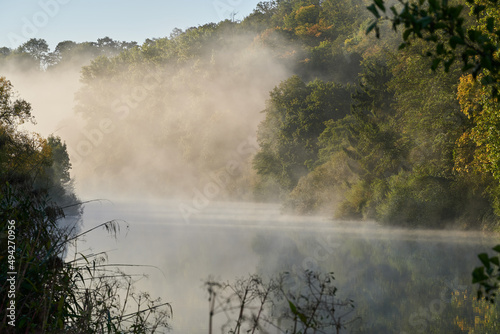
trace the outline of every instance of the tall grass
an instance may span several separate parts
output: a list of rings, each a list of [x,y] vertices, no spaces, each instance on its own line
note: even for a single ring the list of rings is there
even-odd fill
[[[0,197],[0,280],[2,285],[0,300],[0,333],[158,333],[168,331],[172,311],[169,304],[153,298],[147,293],[134,291],[134,283],[137,278],[108,263],[104,253],[86,254],[78,252],[75,246],[82,236],[101,228],[115,235],[119,232],[119,223],[115,221],[106,222],[88,231],[78,234],[74,233],[76,226],[62,228],[60,222],[64,217],[64,210],[48,200],[47,196],[21,186],[14,187],[7,183],[2,186]],[[8,228],[9,222],[15,226],[15,252],[14,256],[15,276],[15,327],[9,321],[7,309],[13,299],[8,293],[10,286],[7,280],[9,269],[7,246]],[[69,261],[67,251],[74,250],[74,254]]]

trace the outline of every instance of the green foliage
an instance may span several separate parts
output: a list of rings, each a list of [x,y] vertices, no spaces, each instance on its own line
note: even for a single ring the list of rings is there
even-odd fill
[[[419,167],[424,165],[432,175],[448,177],[452,175],[453,161],[453,153],[456,147],[455,143],[462,133],[467,122],[456,99],[456,91],[461,72],[456,66],[452,67],[448,73],[441,70],[431,71],[429,59],[414,56],[422,53],[428,48],[418,42],[397,54],[397,66],[393,73],[394,78],[391,82],[390,86],[398,102],[396,107],[399,114],[403,116],[401,120],[401,130],[413,141],[413,146],[410,152],[411,163]]]
[[[406,162],[408,154],[408,140],[399,129],[399,118],[394,109],[394,97],[388,86],[392,76],[388,69],[386,64],[375,61],[367,61],[360,76],[359,88],[353,96],[353,102],[352,114],[354,118],[351,129],[351,157],[358,161],[369,182],[369,177],[387,176],[398,172],[402,169],[406,169]]]
[[[338,214],[339,204],[345,200],[345,196],[352,186],[359,180],[359,176],[352,170],[349,164],[349,159],[345,152],[339,151],[330,156],[328,161],[320,165],[304,177],[300,179],[296,187],[292,190],[284,203],[284,208],[289,211],[299,214],[321,213],[331,216]]]
[[[273,91],[266,110],[266,119],[258,129],[260,149],[253,162],[258,174],[275,179],[287,193],[285,208],[299,213],[334,212],[337,217],[355,219],[367,218],[380,220],[389,224],[435,227],[451,224],[462,227],[495,226],[497,219],[493,213],[495,201],[491,176],[475,177],[457,172],[457,159],[462,159],[459,148],[461,136],[472,124],[465,116],[455,96],[459,79],[465,69],[452,60],[447,48],[457,52],[465,50],[463,45],[440,44],[453,34],[443,22],[448,19],[456,21],[453,29],[473,29],[473,19],[461,17],[457,6],[441,2],[432,4],[416,3],[390,9],[396,16],[383,18],[394,22],[393,28],[403,25],[403,50],[396,54],[392,53],[392,40],[384,45],[355,34],[351,22],[362,22],[366,16],[347,13],[363,3],[336,2],[324,1],[320,3],[298,1],[292,2],[274,3],[268,13],[274,17],[281,16],[274,31],[288,31],[285,40],[304,43],[300,52],[295,53],[297,60],[306,57],[297,71],[302,79],[291,78]],[[350,104],[353,109],[342,115],[322,119],[323,126],[308,132],[302,129],[303,110],[314,110],[315,103],[309,97],[307,81],[319,77],[329,80],[335,78],[342,82],[353,82],[355,75],[358,79]],[[495,21],[487,18],[498,14],[491,5],[487,13],[479,17],[477,27],[493,41]],[[383,1],[378,1],[369,8],[377,16],[386,9]],[[320,34],[309,34],[314,25],[329,27]],[[488,50],[488,41],[477,43],[482,37],[474,36],[475,46]],[[347,65],[344,61],[346,52],[357,58],[355,64]],[[378,21],[367,28],[379,32],[383,27]],[[441,57],[445,64],[444,71],[437,67],[436,57]],[[342,31],[337,23],[343,20],[349,21],[348,28]],[[466,64],[475,61],[471,53],[462,59]],[[493,140],[482,146],[475,136],[478,147],[494,147]],[[423,15],[424,19],[410,20],[411,15]],[[334,111],[337,100],[326,107]],[[430,55],[435,58],[426,58],[421,55]]]
[[[373,201],[369,201],[372,195],[371,183],[390,176],[406,168],[408,152],[408,140],[397,132],[396,113],[392,106],[393,96],[387,86],[392,77],[385,64],[374,61],[366,61],[357,89],[353,95],[352,110],[349,115],[339,120],[327,122],[325,129],[319,138],[321,146],[320,154],[321,162],[328,161],[332,155],[341,156],[346,160],[343,175],[348,170],[352,176],[348,178],[349,182],[343,183],[342,200],[338,205],[335,213],[337,217],[353,219],[368,218],[374,218]],[[327,180],[323,180],[324,185],[330,184]],[[339,189],[334,190],[338,193]]]
[[[40,331],[55,332],[62,329],[65,315],[63,311],[58,306],[60,301],[64,302],[67,295],[68,274],[64,268],[61,256],[65,246],[64,241],[66,234],[72,231],[63,231],[58,228],[57,222],[63,215],[62,210],[57,207],[48,205],[45,197],[26,187],[13,186],[4,182],[1,186],[0,199],[0,232],[2,236],[2,245],[7,245],[7,240],[9,221],[13,221],[15,236],[14,270],[8,268],[7,253],[7,247],[3,247],[0,254],[2,275],[1,313],[2,321],[2,331],[11,332],[15,329],[19,331],[34,332]],[[7,307],[10,300],[7,294],[9,282],[7,272],[17,272],[15,289],[16,293],[16,327],[7,326]]]
[[[71,66],[81,67],[89,62],[93,59],[99,56],[111,57],[116,55],[123,51],[132,49],[137,46],[137,42],[116,41],[108,37],[97,39],[97,42],[89,42],[77,43],[73,41],[64,41],[59,43],[52,53],[47,43],[44,39],[39,39],[33,38],[13,50],[5,47],[1,48],[0,57],[0,65],[6,69],[14,69],[28,71],[45,71],[64,70]]]
[[[76,219],[79,215],[79,206],[74,204],[79,202],[73,191],[72,184],[69,173],[71,166],[66,148],[66,144],[62,142],[60,138],[51,136],[46,140],[35,134],[30,135],[17,129],[19,125],[25,122],[35,122],[31,114],[31,105],[22,99],[13,99],[13,89],[11,83],[4,78],[0,78],[0,167],[0,183],[8,182],[13,186],[22,186],[47,194],[50,200],[62,207],[68,206],[66,214]]]
[[[242,27],[258,24],[253,21],[259,19],[259,23],[263,28],[259,29],[260,34],[259,41],[276,52],[278,57],[283,58],[294,72],[306,81],[311,81],[317,78],[328,81],[333,80],[342,83],[354,82],[361,58],[358,53],[346,50],[344,42],[355,35],[359,26],[367,19],[367,12],[359,10],[363,5],[363,0],[327,1],[301,1],[279,1],[267,2],[242,22]],[[268,21],[263,21],[264,17]]]
[[[61,162],[57,156],[52,156],[46,141],[36,136],[32,136],[18,131],[17,127],[24,122],[32,120],[30,105],[22,100],[13,100],[11,83],[4,78],[0,78],[2,84],[0,92],[0,129],[2,138],[0,148],[0,230],[3,245],[7,245],[8,229],[15,232],[15,253],[9,253],[14,259],[15,269],[7,270],[8,261],[1,261],[3,286],[1,300],[2,308],[3,330],[8,331],[13,327],[7,327],[6,315],[7,303],[7,273],[16,271],[16,311],[19,316],[16,323],[17,329],[29,332],[42,331],[54,332],[62,329],[65,315],[61,308],[67,295],[68,273],[65,269],[61,257],[66,249],[65,239],[78,230],[76,224],[63,229],[60,225],[60,221],[64,216],[64,211],[54,202],[59,199],[49,198],[50,188],[62,186],[63,179],[45,177],[44,171],[53,172],[52,165],[54,161]],[[7,246],[1,250],[0,259],[7,259]],[[65,151],[61,146],[60,153],[64,155]],[[58,139],[52,138],[53,143]]]
[[[2,281],[0,297],[0,317],[2,321],[0,328],[1,333],[102,333],[106,331],[110,333],[153,333],[166,328],[171,312],[168,305],[132,290],[132,277],[119,271],[113,273],[98,255],[77,253],[73,260],[66,261],[67,254],[74,242],[87,232],[79,234],[78,217],[80,204],[72,190],[69,171],[71,167],[65,145],[60,138],[51,136],[47,140],[18,130],[18,124],[32,120],[30,105],[22,100],[14,100],[11,83],[0,76],[0,239],[3,246],[0,252],[0,277]],[[15,301],[15,326],[11,326],[8,308]],[[117,227],[115,222],[108,222],[100,225],[116,233]],[[136,302],[138,308],[131,312],[125,305],[132,300]],[[12,282],[12,272],[16,273]],[[73,219],[67,219],[71,214]]]
[[[401,226],[414,226],[416,225],[431,228],[435,228],[444,227],[454,221],[459,210],[458,204],[460,203],[450,181],[443,178],[428,176],[409,175],[404,173],[399,175],[391,177],[388,181],[388,192],[382,202],[377,208],[377,215],[379,220],[387,224],[391,224]]]
[[[34,120],[31,114],[31,107],[29,103],[24,100],[20,99],[13,100],[13,87],[11,83],[4,77],[0,77],[0,121],[2,126],[6,128],[6,131],[11,129],[17,124],[21,124],[25,122],[33,122]]]
[[[498,94],[498,85],[500,81],[500,63],[498,59],[498,39],[500,35],[498,9],[498,0],[492,0],[478,1],[466,0],[471,9],[471,15],[476,18],[476,24],[469,26],[467,20],[464,16],[464,4],[455,5],[446,1],[441,2],[434,0],[414,2],[400,1],[401,6],[390,6],[390,15],[382,16],[387,10],[383,0],[376,0],[368,8],[376,18],[367,31],[375,30],[378,38],[379,34],[378,22],[383,19],[391,21],[394,31],[400,26],[405,26],[402,34],[404,41],[399,48],[405,48],[412,39],[422,39],[433,45],[433,50],[427,51],[426,55],[432,58],[431,68],[435,71],[441,63],[447,72],[457,58],[462,60],[463,65],[462,72],[471,71],[474,77],[481,73],[485,73],[481,83],[491,86],[494,97]]]
[[[14,226],[15,236],[14,270],[8,267],[6,246],[0,251],[2,287],[0,297],[2,323],[0,329],[4,333],[24,332],[63,333],[154,333],[167,329],[171,311],[169,305],[158,299],[154,300],[147,294],[134,292],[132,277],[106,263],[102,254],[76,254],[72,260],[65,259],[68,250],[77,240],[90,231],[75,235],[74,227],[61,227],[59,220],[65,216],[61,207],[50,204],[47,197],[25,187],[15,187],[7,183],[1,187],[0,198],[0,231],[3,245],[7,244],[9,226]],[[8,272],[16,271],[15,282],[16,321],[14,327],[7,324],[7,308],[11,299],[7,293],[9,289]],[[119,227],[115,222],[107,222],[94,228],[104,227],[109,231],[116,232]],[[127,303],[137,306],[135,310],[127,307]]]
[[[21,53],[26,53],[28,54],[40,62],[40,64],[44,64],[46,60],[47,54],[49,50],[48,44],[45,40],[41,39],[35,39],[33,38],[28,41],[20,46],[17,51]]]
[[[387,224],[411,226],[440,227],[451,225],[467,228],[496,225],[492,207],[494,203],[488,195],[491,178],[472,177],[456,173],[454,168],[456,155],[456,144],[468,122],[461,111],[455,96],[460,70],[453,66],[448,73],[440,70],[431,72],[429,61],[419,56],[424,46],[417,43],[394,56],[370,55],[362,63],[362,68],[356,90],[352,98],[352,111],[346,117],[327,121],[325,129],[318,137],[318,159],[312,170],[297,183],[285,203],[285,208],[300,213],[328,212],[340,218],[357,219],[376,219]]]
[[[499,125],[497,121],[498,107],[488,110],[488,106],[497,105],[500,79],[500,63],[498,58],[500,31],[499,25],[500,13],[497,0],[467,0],[470,10],[471,20],[463,16],[464,5],[460,4],[455,5],[445,1],[440,2],[433,0],[414,2],[400,0],[401,7],[390,6],[391,16],[380,16],[387,11],[383,0],[376,0],[368,8],[377,19],[367,28],[367,33],[374,29],[379,38],[379,20],[390,20],[395,31],[400,25],[404,25],[403,36],[404,42],[399,49],[407,47],[412,39],[420,39],[433,47],[425,53],[432,58],[431,69],[435,71],[442,62],[447,73],[457,58],[461,58],[463,65],[460,72],[471,73],[474,79],[479,78],[481,87],[476,90],[466,76],[462,81],[459,92],[459,96],[463,111],[472,121],[472,127],[465,130],[458,143],[456,166],[457,171],[468,174],[476,171],[491,173],[497,179],[497,160],[498,152],[496,143],[498,136],[493,134],[498,132]],[[484,266],[476,269],[473,274],[473,283],[479,283],[488,299],[489,295],[494,299],[498,284],[488,282],[492,274],[494,281],[495,275],[491,264],[498,266],[498,257],[489,258],[485,253],[478,255]],[[497,189],[497,184],[489,187],[489,189]],[[490,196],[495,197],[495,191],[490,191]],[[483,291],[479,290],[478,297],[482,297]],[[494,198],[493,203],[499,201]]]
[[[477,294],[478,299],[484,298],[494,304],[497,297],[497,292],[499,288],[500,276],[500,258],[498,255],[490,257],[487,253],[482,253],[478,255],[478,257],[483,265],[475,269],[472,274],[473,278],[472,283],[480,285]],[[493,249],[495,252],[500,253],[500,245],[495,246]]]
[[[273,15],[277,8],[277,4],[276,1],[264,1],[258,3],[252,13],[245,17],[241,24],[244,29],[252,30],[259,33],[266,29],[271,28],[272,24],[271,19]]]
[[[332,82],[328,83],[317,81],[305,84],[298,76],[294,76],[283,82],[271,92],[266,111],[266,119],[261,123],[258,133],[258,139],[261,149],[254,158],[254,165],[259,175],[269,175],[276,179],[283,188],[291,190],[295,187],[300,177],[305,175],[311,170],[318,159],[319,148],[318,143],[318,138],[325,128],[325,122],[332,119],[339,119],[348,114],[350,107],[350,96],[349,87],[343,87]]]
[[[152,39],[139,46],[134,42],[119,42],[106,37],[93,42],[79,43],[64,40],[51,53],[45,40],[33,39],[15,49],[0,48],[0,65],[47,72],[92,62],[81,70],[83,87],[77,94],[77,112],[87,120],[87,129],[98,129],[101,119],[110,120],[117,126],[84,161],[97,161],[102,175],[126,174],[130,151],[141,151],[146,144],[177,163],[171,170],[162,164],[155,169],[146,187],[178,183],[178,167],[190,166],[195,175],[221,169],[231,156],[215,157],[212,149],[234,153],[234,142],[243,142],[249,136],[247,120],[240,116],[243,101],[260,99],[245,91],[235,93],[231,88],[242,83],[268,87],[259,74],[276,69],[277,65],[294,74],[271,91],[258,132],[259,151],[252,161],[257,174],[255,193],[259,199],[285,199],[285,208],[298,213],[311,214],[321,212],[341,218],[377,220],[390,225],[436,228],[452,226],[495,229],[500,217],[498,102],[498,72],[499,11],[497,0],[467,0],[472,14],[467,17],[464,4],[453,1],[401,1],[389,9],[383,0],[373,0],[367,11],[359,10],[367,4],[365,0],[284,0],[260,2],[252,14],[241,22],[225,21],[175,31],[167,38]],[[142,311],[126,314],[111,296],[131,287],[131,278],[114,272],[112,281],[99,275],[100,260],[84,257],[73,263],[61,263],[62,245],[74,232],[59,229],[61,214],[79,216],[69,174],[71,166],[64,141],[57,137],[42,138],[17,131],[17,125],[32,120],[28,102],[12,98],[12,85],[0,78],[0,175],[3,209],[26,224],[33,221],[37,229],[26,227],[27,241],[44,243],[36,250],[27,244],[20,252],[28,276],[21,284],[22,309],[29,314],[22,324],[31,330],[91,329],[96,332],[146,331],[146,317]],[[488,296],[496,292],[495,270],[499,258],[480,256],[483,266],[473,276]],[[316,327],[301,301],[288,298],[285,309],[290,319],[312,329]],[[384,42],[368,38],[363,31],[390,29],[381,22],[390,21],[393,30],[402,29],[401,35]],[[250,279],[248,287],[262,297],[263,282]],[[130,293],[132,299],[152,301],[143,295]],[[165,325],[169,313],[163,313],[157,320]],[[402,40],[399,54],[391,45]],[[146,137],[136,132],[139,128],[149,129]],[[377,20],[368,24],[370,11]],[[57,305],[47,308],[53,299],[56,295]],[[473,73],[469,77],[458,78],[464,73]],[[222,109],[217,102],[227,100]]]

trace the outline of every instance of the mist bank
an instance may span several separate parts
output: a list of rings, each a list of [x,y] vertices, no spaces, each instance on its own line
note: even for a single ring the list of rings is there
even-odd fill
[[[373,222],[354,224],[349,221],[333,221],[327,217],[282,215],[278,204],[212,202],[205,209],[185,220],[179,212],[177,202],[157,200],[145,200],[92,203],[88,205],[83,217],[85,226],[89,228],[109,219],[119,219],[127,222],[130,229],[123,229],[117,240],[99,232],[78,248],[107,249],[110,263],[139,263],[155,266],[146,268],[131,268],[132,273],[147,273],[150,279],[138,281],[137,288],[152,292],[173,304],[174,316],[170,322],[174,333],[206,333],[209,323],[209,296],[205,282],[219,282],[224,289],[218,290],[215,305],[218,311],[227,306],[225,297],[235,293],[227,285],[239,289],[247,278],[258,276],[265,282],[282,275],[286,275],[284,288],[304,297],[292,301],[298,305],[306,300],[314,301],[303,277],[305,270],[324,274],[331,273],[334,278],[328,282],[337,289],[335,296],[337,301],[350,300],[354,307],[348,307],[349,314],[342,321],[347,327],[340,333],[459,332],[461,328],[487,331],[496,329],[499,315],[498,306],[476,298],[476,290],[471,283],[471,269],[480,263],[475,254],[489,248],[497,242],[498,236],[491,233],[468,231],[411,230],[382,226]],[[237,311],[214,312],[214,331],[218,331],[222,325],[234,326],[241,304],[236,304]],[[269,302],[274,303],[277,309],[289,310],[288,301],[268,295]],[[334,312],[338,317],[346,310],[337,305]],[[283,331],[288,323],[286,318],[277,323]],[[275,312],[272,316],[278,317],[283,313]]]
[[[466,110],[472,97],[465,75],[458,65],[432,71],[431,60],[423,56],[431,49],[423,42],[417,41],[401,51],[396,50],[402,36],[389,33],[389,26],[380,26],[385,36],[383,41],[365,33],[371,19],[364,0],[340,1],[289,1],[260,3],[250,15],[240,22],[224,21],[172,32],[168,37],[148,40],[142,45],[105,38],[89,43],[61,42],[53,53],[39,40],[33,40],[14,50],[2,49],[1,68],[27,84],[23,90],[29,92],[33,87],[20,68],[54,84],[66,96],[52,110],[69,110],[68,92],[76,90],[74,112],[58,128],[57,133],[67,142],[78,192],[88,198],[115,197],[182,197],[186,202],[185,213],[200,211],[211,201],[231,199],[282,202],[284,210],[297,214],[323,214],[343,219],[370,220],[406,227],[498,229],[498,182],[492,172],[481,167],[481,150],[473,143],[474,125]],[[51,88],[46,92],[38,90],[34,98],[54,96]],[[74,82],[78,70],[81,83]],[[51,115],[48,109],[40,114]]]
[[[44,103],[56,104],[45,97],[76,91],[74,113],[55,130],[46,122],[47,130],[64,138],[38,136],[20,130],[21,123],[31,121],[30,103],[15,97],[10,82],[0,77],[0,125],[1,231],[17,223],[19,287],[16,297],[20,313],[28,316],[18,325],[41,331],[110,326],[110,309],[126,312],[117,301],[121,284],[106,284],[109,272],[102,253],[75,251],[77,262],[65,262],[66,246],[76,231],[59,228],[66,204],[78,202],[69,173],[72,164],[78,194],[87,198],[131,198],[111,208],[103,205],[93,211],[89,202],[84,221],[117,232],[117,218],[133,223],[142,231],[124,241],[115,263],[147,261],[171,275],[145,287],[178,302],[181,323],[201,325],[207,314],[193,315],[183,303],[191,300],[198,310],[203,301],[193,289],[208,272],[226,276],[245,275],[251,270],[265,277],[286,271],[294,276],[304,269],[334,274],[343,297],[353,299],[359,320],[351,332],[427,331],[496,330],[499,309],[475,298],[470,282],[471,271],[478,263],[475,254],[497,242],[498,235],[451,231],[445,228],[498,229],[498,176],[488,155],[495,147],[472,116],[483,109],[495,119],[499,104],[458,67],[432,72],[425,43],[416,42],[402,52],[395,51],[401,37],[393,35],[382,42],[364,34],[370,21],[360,9],[366,1],[282,1],[261,3],[252,14],[241,22],[225,21],[173,32],[169,37],[147,41],[142,45],[103,39],[94,44],[65,42],[51,53],[42,40],[32,40],[15,50],[0,49],[1,70],[22,85],[21,98],[30,91]],[[483,253],[473,277],[487,295],[497,292],[488,282],[497,279],[498,257]],[[218,204],[219,200],[281,201],[292,216],[283,215],[278,207],[268,204]],[[49,106],[39,114],[57,117],[69,111],[67,97],[59,99],[63,108]],[[100,249],[111,246],[108,238],[89,239]],[[10,262],[2,261],[3,271],[14,270]],[[168,311],[160,323],[169,325]],[[145,322],[141,312],[136,312],[138,322]],[[173,207],[161,198],[175,199]],[[402,228],[382,226],[372,220]],[[331,221],[333,215],[346,221]],[[10,301],[3,295],[2,306]],[[76,205],[74,217],[81,213]]]

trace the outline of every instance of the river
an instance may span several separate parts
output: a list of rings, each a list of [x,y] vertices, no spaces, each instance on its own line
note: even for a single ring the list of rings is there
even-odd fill
[[[83,218],[85,230],[109,220],[121,220],[121,232],[116,239],[100,228],[87,236],[85,242],[78,245],[81,253],[107,251],[109,263],[149,265],[154,267],[123,267],[124,271],[146,273],[148,277],[137,282],[138,289],[145,290],[171,304],[173,310],[172,333],[207,333],[209,320],[208,293],[203,283],[209,279],[229,281],[256,273],[264,277],[272,277],[284,271],[297,276],[304,270],[334,274],[338,298],[353,299],[354,310],[348,317],[352,321],[345,332],[356,333],[417,333],[444,332],[476,320],[473,300],[474,288],[471,284],[471,271],[480,264],[476,254],[486,251],[498,243],[498,236],[477,232],[422,230],[409,230],[385,227],[373,222],[334,221],[326,217],[301,217],[282,215],[278,205],[249,203],[211,203],[204,209],[187,216],[177,202],[157,200],[104,202],[86,203]],[[213,316],[218,326],[226,320],[223,313]],[[221,333],[220,328],[214,328],[214,333]]]

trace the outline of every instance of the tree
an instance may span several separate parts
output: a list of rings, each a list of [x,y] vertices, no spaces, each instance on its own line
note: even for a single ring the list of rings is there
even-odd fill
[[[266,1],[264,2],[259,2],[253,12],[246,17],[242,22],[242,27],[249,28],[255,30],[259,32],[268,28],[271,28],[271,19],[273,15],[277,8],[277,1]]]
[[[72,191],[69,170],[71,166],[65,144],[57,137],[43,138],[36,134],[26,133],[18,129],[18,125],[27,121],[32,121],[30,104],[14,97],[12,84],[0,76],[0,243],[5,246],[0,249],[0,320],[0,332],[5,333],[82,333],[117,333],[130,332],[151,333],[167,328],[170,315],[169,305],[153,299],[147,294],[133,292],[133,278],[120,271],[110,271],[98,255],[77,253],[72,261],[65,262],[69,244],[88,232],[78,233],[78,224],[63,224],[62,219],[75,210],[78,215],[79,202]],[[107,222],[100,226],[116,233],[118,228],[116,222]],[[127,300],[135,300],[138,307],[131,311],[127,306]],[[16,315],[14,319],[10,310],[14,303]],[[10,293],[15,291],[15,297]]]
[[[260,175],[268,175],[276,179],[283,188],[290,190],[297,185],[299,178],[305,175],[312,170],[318,158],[318,138],[325,128],[325,122],[331,119],[340,119],[349,113],[350,107],[350,89],[331,82],[327,83],[317,80],[308,84],[304,83],[298,76],[293,76],[282,83],[271,92],[267,107],[264,112],[266,113],[266,119],[260,124],[258,132],[258,139],[261,149],[254,158],[254,165]]]
[[[403,170],[408,169],[408,161],[409,145],[408,140],[400,131],[400,126],[395,108],[394,92],[390,91],[388,84],[392,78],[392,74],[385,60],[366,58],[362,65],[363,69],[359,76],[359,81],[352,99],[351,114],[339,121],[329,121],[325,130],[320,137],[322,148],[320,152],[321,160],[326,162],[335,156],[339,156],[338,152],[343,152],[348,165],[357,178],[349,177],[353,182],[347,186],[343,198],[336,211],[338,217],[353,219],[370,218],[376,218],[374,213],[376,205],[374,190],[376,184],[383,182],[389,177]],[[337,163],[341,168],[339,172],[344,168]]]
[[[13,99],[13,88],[11,82],[0,76],[0,182],[4,185],[7,181],[12,186],[28,187],[46,193],[52,201],[61,206],[65,206],[77,203],[77,199],[73,192],[71,180],[69,172],[71,167],[65,143],[58,137],[50,136],[47,140],[36,134],[29,134],[18,130],[18,125],[27,122],[35,122],[31,114],[31,105],[23,99]],[[74,205],[71,213],[75,216],[79,216],[78,205]]]
[[[465,146],[469,143],[473,144],[471,158],[464,162],[459,153],[458,166],[468,172],[471,160],[475,170],[482,170],[492,174],[500,182],[500,148],[497,144],[500,131],[500,123],[498,119],[498,100],[500,93],[500,61],[499,57],[500,35],[500,8],[497,0],[467,0],[472,18],[463,17],[464,4],[451,4],[447,1],[427,0],[411,3],[404,0],[399,0],[401,6],[398,10],[395,5],[389,8],[393,16],[380,16],[387,11],[383,0],[375,0],[368,8],[376,18],[366,31],[375,30],[378,38],[380,32],[378,24],[380,20],[389,20],[394,30],[404,24],[403,37],[404,41],[400,48],[406,47],[412,39],[421,39],[433,46],[433,50],[425,53],[432,58],[431,68],[435,71],[442,62],[447,72],[457,58],[461,58],[463,65],[461,70],[465,74],[471,73],[473,79],[480,79],[479,87],[466,78],[462,80],[459,94],[464,113],[472,120],[472,127],[460,138],[459,145]],[[485,294],[494,302],[500,276],[498,272],[499,256],[490,257],[486,253],[478,255],[483,264],[473,272],[473,283],[477,283],[485,290]],[[478,297],[482,297],[482,290],[478,290]],[[498,183],[493,189],[499,189]],[[499,197],[493,194],[497,202]],[[498,252],[500,245],[494,248]]]
[[[49,51],[49,47],[47,43],[44,39],[38,39],[32,38],[20,46],[17,50],[17,52],[24,53],[28,54],[39,62],[41,68],[45,68],[47,64]]]
[[[4,57],[9,55],[12,51],[10,48],[6,47],[1,47],[0,50],[0,56]]]
[[[442,63],[447,72],[458,57],[462,59],[464,73],[470,71],[475,78],[482,72],[481,83],[492,88],[492,96],[497,96],[500,88],[500,60],[498,56],[500,32],[500,11],[498,5],[498,0],[466,0],[474,19],[470,25],[467,17],[463,16],[465,6],[461,4],[454,5],[448,1],[426,0],[411,3],[404,0],[399,0],[400,6],[390,6],[391,15],[381,16],[387,12],[384,0],[374,0],[373,4],[368,7],[375,17],[375,21],[368,27],[367,32],[375,30],[378,38],[380,33],[379,24],[382,20],[390,21],[394,30],[397,30],[399,26],[404,26],[402,34],[404,41],[399,48],[405,48],[413,38],[422,39],[434,46],[433,50],[429,51],[425,54],[433,59],[431,69],[435,69]]]
[[[34,119],[31,115],[31,107],[29,103],[24,100],[20,99],[12,100],[13,91],[13,87],[10,81],[9,81],[4,77],[0,77],[0,124],[5,127],[10,129],[17,124],[21,124],[27,121],[34,122]]]

